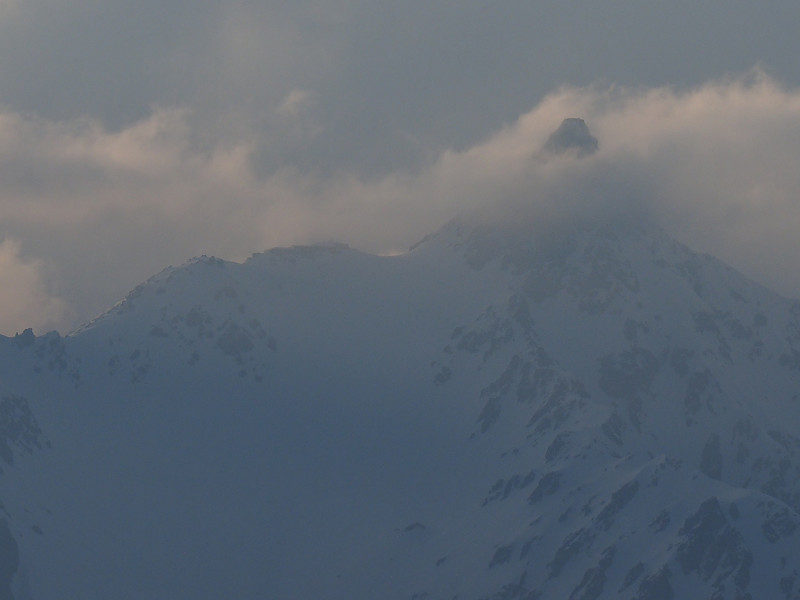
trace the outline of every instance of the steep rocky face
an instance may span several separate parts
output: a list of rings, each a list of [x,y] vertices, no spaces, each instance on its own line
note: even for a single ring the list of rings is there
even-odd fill
[[[503,453],[519,466],[495,482],[482,502],[487,510],[506,503],[512,511],[528,512],[529,521],[511,528],[494,543],[500,554],[487,563],[490,570],[506,570],[506,581],[486,598],[609,598],[624,594],[637,598],[704,597],[750,597],[754,579],[768,585],[775,597],[792,597],[797,566],[753,572],[765,552],[788,552],[798,523],[798,440],[786,425],[799,418],[790,350],[797,342],[797,305],[770,294],[709,257],[698,256],[655,229],[625,226],[604,227],[569,238],[555,253],[532,240],[505,239],[506,246],[488,243],[472,229],[457,241],[476,270],[495,264],[515,273],[507,306],[489,309],[469,326],[454,331],[438,379],[455,382],[462,372],[494,373],[477,394],[483,403],[474,428],[478,435],[511,441]],[[786,565],[785,554],[775,564]]]
[[[652,226],[631,221],[572,225],[556,232],[531,228],[501,229],[476,217],[453,221],[403,256],[377,258],[339,245],[272,250],[239,265],[205,257],[154,276],[104,315],[69,337],[24,335],[0,340],[0,494],[6,519],[0,527],[0,551],[8,557],[0,588],[14,598],[98,597],[262,597],[528,599],[541,598],[798,598],[800,563],[795,551],[800,523],[800,401],[800,305],[763,289],[711,257],[696,254]]]

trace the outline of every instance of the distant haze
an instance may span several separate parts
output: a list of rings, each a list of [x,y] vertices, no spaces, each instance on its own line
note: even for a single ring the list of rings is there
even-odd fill
[[[336,240],[373,252],[400,252],[459,212],[481,206],[530,206],[529,218],[543,220],[553,207],[579,214],[636,211],[656,220],[691,246],[718,255],[757,280],[786,294],[800,296],[798,175],[795,158],[800,154],[800,66],[795,31],[800,5],[792,2],[733,3],[721,10],[692,3],[647,6],[613,1],[562,3],[383,3],[339,0],[295,3],[200,0],[164,2],[0,0],[0,332],[57,328],[64,333],[99,313],[160,268],[206,253],[237,261],[271,246]],[[549,138],[566,118],[582,119],[599,146],[596,152],[541,153]]]

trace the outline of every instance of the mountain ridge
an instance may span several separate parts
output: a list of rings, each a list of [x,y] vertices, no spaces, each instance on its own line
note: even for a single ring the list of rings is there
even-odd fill
[[[800,522],[800,439],[792,431],[800,416],[800,304],[767,290],[707,255],[696,254],[651,224],[616,219],[595,225],[567,219],[550,236],[547,224],[501,227],[491,218],[473,215],[454,220],[403,255],[381,258],[338,245],[278,249],[258,254],[241,264],[203,257],[166,269],[131,292],[122,302],[70,336],[21,334],[0,340],[0,491],[8,536],[0,529],[0,550],[18,557],[0,583],[9,598],[55,599],[60,593],[125,598],[305,596],[474,599],[595,598],[800,598],[800,564],[793,551]]]

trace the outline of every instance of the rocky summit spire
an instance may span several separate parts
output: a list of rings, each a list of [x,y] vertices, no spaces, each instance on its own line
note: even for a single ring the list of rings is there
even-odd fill
[[[546,153],[552,155],[560,155],[572,151],[579,158],[593,154],[598,148],[598,141],[590,132],[588,127],[582,118],[565,118],[560,126],[550,136],[542,149]]]

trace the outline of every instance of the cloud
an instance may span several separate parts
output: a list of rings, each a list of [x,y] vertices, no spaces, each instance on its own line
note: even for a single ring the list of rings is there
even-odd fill
[[[236,257],[261,244],[259,228],[242,225],[249,220],[263,222],[259,215],[264,201],[249,169],[247,140],[231,145],[216,143],[208,152],[194,147],[185,112],[177,110],[156,110],[150,117],[120,132],[109,132],[98,123],[88,120],[53,122],[31,119],[7,112],[0,115],[0,167],[4,184],[0,192],[0,234],[19,239],[24,253],[44,257],[54,267],[50,277],[70,305],[97,312],[110,303],[112,297],[124,294],[137,279],[143,279],[166,265],[207,251]],[[80,311],[78,317],[85,320],[89,315]]]
[[[651,216],[692,246],[718,254],[754,277],[789,294],[800,296],[800,276],[795,271],[797,216],[797,91],[759,74],[702,84],[706,80],[762,63],[787,85],[800,85],[796,24],[800,18],[800,3],[782,0],[761,11],[743,3],[721,13],[698,4],[623,3],[619,0],[542,3],[375,2],[370,0],[247,1],[0,0],[0,239],[17,239],[20,256],[43,260],[39,276],[75,313],[65,312],[58,326],[64,331],[93,316],[153,272],[202,252],[237,259],[274,245],[338,239],[369,251],[388,252],[405,248],[462,209],[490,205],[536,206],[537,220],[554,207],[587,216],[636,210]],[[600,149],[577,163],[565,155],[537,161],[537,154],[565,117],[584,118]],[[619,85],[591,86],[597,79]]]
[[[800,174],[793,165],[800,149],[800,91],[783,87],[756,70],[747,76],[710,83],[684,93],[665,88],[635,91],[622,89],[597,92],[568,91],[550,101],[574,102],[587,107],[586,115],[601,143],[599,169],[618,171],[620,184],[635,182],[632,192],[639,197],[636,201],[666,228],[693,247],[721,256],[754,278],[786,294],[800,296],[800,273],[787,269],[786,257],[798,255],[800,244],[794,232],[800,223]]]
[[[753,278],[787,295],[800,296],[800,270],[790,267],[791,258],[800,254],[800,174],[795,162],[800,153],[800,91],[784,87],[757,69],[740,77],[714,81],[692,89],[604,87],[562,88],[547,96],[539,105],[487,140],[461,152],[445,151],[428,170],[395,196],[435,199],[440,214],[466,207],[494,205],[498,215],[524,206],[532,222],[553,214],[553,209],[589,219],[616,213],[645,215],[696,249],[716,254]],[[568,156],[537,161],[538,151],[564,118],[582,116],[600,143],[596,154],[576,161]],[[436,211],[417,204],[414,210],[433,215]]]
[[[800,85],[796,24],[800,19],[800,3],[781,0],[758,12],[745,2],[718,11],[696,3],[681,3],[668,9],[659,3],[632,3],[619,0],[578,0],[568,3],[512,2],[499,7],[479,2],[428,1],[399,3],[368,0],[306,0],[302,2],[233,0],[141,0],[134,2],[119,0],[0,0],[0,7],[16,6],[12,18],[0,13],[0,103],[15,112],[57,121],[89,117],[118,132],[148,117],[152,106],[187,107],[192,110],[193,129],[214,137],[252,134],[259,146],[258,170],[263,177],[289,165],[305,171],[344,170],[375,178],[402,169],[425,168],[431,157],[449,148],[468,149],[539,101],[545,94],[564,82],[585,86],[597,80],[633,85],[695,85],[724,73],[739,72],[758,63],[766,64],[782,79]],[[295,89],[311,93],[314,136],[286,130],[280,107]]]
[[[655,220],[691,246],[720,256],[752,277],[786,294],[800,296],[800,271],[792,257],[800,255],[800,171],[795,167],[800,151],[800,94],[757,71],[742,77],[712,82],[692,89],[600,87],[558,89],[513,122],[473,146],[434,153],[418,168],[365,178],[352,170],[281,168],[265,175],[258,170],[258,154],[263,141],[245,133],[214,136],[195,126],[196,113],[187,108],[152,108],[149,116],[118,130],[91,119],[49,120],[0,110],[0,239],[18,240],[2,247],[9,264],[9,280],[23,281],[11,289],[29,289],[38,311],[21,312],[11,291],[7,304],[0,303],[0,321],[11,331],[51,323],[65,332],[92,317],[159,269],[203,253],[238,260],[273,246],[335,240],[369,251],[385,253],[405,249],[462,210],[491,210],[501,216],[512,210],[544,228],[554,213],[590,219],[635,212]],[[576,161],[570,153],[543,158],[540,150],[564,118],[582,117],[600,144],[597,151]],[[303,117],[311,97],[302,92],[283,97],[288,118]]]
[[[286,118],[297,118],[303,110],[307,108],[311,99],[311,94],[305,90],[294,89],[286,96],[278,108],[279,114]]]
[[[21,257],[19,242],[9,239],[0,242],[0,283],[4,292],[0,295],[0,334],[11,335],[22,331],[21,324],[31,327],[38,333],[49,330],[69,316],[67,307],[63,301],[50,293],[45,282],[45,270],[43,261]]]
[[[555,209],[588,219],[614,214],[638,214],[654,220],[690,246],[719,256],[755,279],[787,295],[800,296],[800,270],[791,265],[792,257],[800,255],[800,171],[796,167],[796,157],[800,155],[800,91],[784,87],[757,69],[744,75],[715,81],[691,89],[606,87],[562,88],[544,98],[534,109],[481,143],[461,151],[445,151],[415,176],[395,174],[373,183],[351,182],[349,191],[337,195],[349,198],[346,215],[364,214],[369,207],[383,207],[384,225],[373,221],[365,232],[349,231],[351,237],[374,246],[380,234],[399,246],[398,232],[421,234],[423,229],[459,210],[493,205],[498,215],[524,206],[531,221],[542,220]],[[538,152],[565,117],[583,117],[600,145],[595,154],[577,161],[568,155],[540,161]],[[330,223],[334,228],[337,220],[333,214]]]

